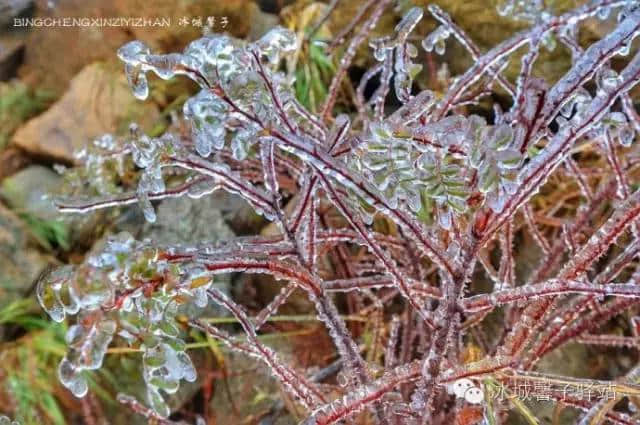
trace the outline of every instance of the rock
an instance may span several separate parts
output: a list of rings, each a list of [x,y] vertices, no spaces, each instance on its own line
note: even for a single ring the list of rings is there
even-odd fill
[[[21,298],[28,294],[32,287],[34,281],[49,262],[47,258],[34,249],[33,239],[28,229],[16,215],[0,204],[0,310],[13,300]]]
[[[299,422],[282,411],[282,403],[283,399],[286,405],[292,406],[291,402],[282,391],[279,384],[270,374],[269,370],[257,360],[229,350],[225,355],[225,363],[230,376],[226,377],[224,382],[220,379],[215,381],[213,387],[215,391],[209,406],[211,412],[215,415],[216,423],[225,424],[258,423],[274,409],[283,412],[271,423],[275,425],[292,425]]]
[[[7,82],[0,82],[0,150],[6,147],[15,131],[27,121],[45,110],[53,101],[51,94],[41,90],[31,88],[16,78]],[[9,171],[2,167],[0,174],[9,175]],[[2,162],[4,167],[6,162]]]
[[[98,17],[128,19],[119,26],[73,26],[61,28],[32,29],[26,41],[24,64],[19,71],[21,76],[34,85],[62,93],[66,90],[69,80],[85,66],[96,61],[107,61],[116,62],[116,50],[128,41],[139,39],[149,44],[155,51],[166,52],[182,50],[189,42],[202,35],[202,27],[180,24],[180,19],[184,17],[189,19],[215,17],[217,23],[212,30],[219,32],[226,31],[241,38],[248,33],[254,4],[245,0],[205,1],[143,0],[57,0],[54,8],[48,7],[47,0],[37,0],[35,17],[93,18]],[[153,26],[135,19],[139,17],[165,19],[169,20],[169,25]],[[64,60],[53,60],[52,52],[64,55]],[[226,16],[228,21],[224,29],[221,25],[221,19]]]
[[[154,224],[146,223],[142,232],[142,236],[160,244],[193,244],[201,242],[214,242],[231,239],[235,235],[224,221],[221,211],[222,204],[226,202],[227,195],[220,192],[215,194],[196,199],[186,197],[163,200],[157,208],[157,220]]]
[[[84,67],[92,62],[108,60],[116,61],[115,51],[131,38],[125,27],[70,26],[66,27],[42,28],[29,28],[29,33],[25,41],[24,63],[19,71],[19,76],[32,85],[48,89],[60,95],[66,90],[70,80]],[[107,2],[99,0],[64,0],[56,1],[55,7],[49,7],[47,0],[38,0],[36,4],[34,18],[81,18],[119,16],[111,1]]]
[[[256,6],[256,9],[253,13],[251,27],[247,39],[252,41],[257,40],[265,34],[271,29],[276,26],[280,23],[280,19],[278,15],[267,13],[261,10]]]
[[[15,76],[17,70],[22,60],[24,46],[24,42],[21,38],[9,35],[0,35],[0,81],[7,81]]]
[[[47,167],[36,165],[32,165],[4,179],[0,187],[0,198],[16,213],[31,227],[33,234],[44,249],[52,251],[57,247],[67,250],[73,245],[85,245],[96,237],[96,233],[101,229],[101,222],[107,221],[103,212],[89,214],[64,214],[59,212],[52,201],[62,183],[62,177]]]
[[[157,49],[167,52],[181,50],[191,41],[202,36],[203,28],[206,24],[207,18],[212,17],[214,22],[211,31],[216,32],[227,32],[236,37],[243,38],[248,34],[254,20],[254,13],[258,11],[257,6],[252,2],[244,0],[230,0],[211,2],[200,1],[146,0],[115,0],[113,3],[119,16],[140,16],[147,17],[151,16],[170,19],[171,26],[145,27],[130,27],[133,37],[142,41]],[[227,20],[226,24],[221,23],[223,18]],[[188,18],[188,23],[180,20]],[[202,26],[197,25],[199,18]]]
[[[22,16],[29,13],[33,6],[33,0],[2,0],[0,3],[0,27],[9,27],[13,26],[13,19],[16,17]]]
[[[52,202],[51,197],[55,193],[61,182],[61,176],[50,169],[43,166],[34,165],[24,169],[2,181],[0,188],[0,195],[7,204],[15,211],[20,211],[35,215],[46,220],[59,218],[59,214]]]
[[[22,151],[14,147],[0,150],[0,164],[3,164],[0,168],[0,181],[16,172],[30,163],[31,159]]]
[[[148,129],[158,120],[159,114],[157,107],[152,102],[139,102],[132,95],[122,71],[117,71],[104,64],[97,63],[85,67],[72,81],[68,92],[47,111],[29,121],[13,135],[12,142],[31,153],[48,157],[67,162],[73,162],[73,151],[80,148],[92,139],[105,133],[123,132],[131,121],[139,122],[143,129]]]
[[[109,211],[104,210],[85,214],[78,214],[60,213],[54,205],[53,200],[63,183],[63,178],[49,168],[37,165],[31,165],[4,179],[0,186],[0,197],[15,213],[24,214],[23,219],[32,228],[34,235],[46,250],[54,250],[57,246],[67,251],[71,246],[81,249],[90,246],[92,242],[103,233],[105,227],[110,221]]]

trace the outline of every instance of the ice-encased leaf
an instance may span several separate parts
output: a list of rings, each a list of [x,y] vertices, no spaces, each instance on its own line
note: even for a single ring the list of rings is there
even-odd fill
[[[281,26],[277,26],[270,30],[255,43],[261,54],[265,56],[271,64],[276,64],[281,58],[283,53],[288,53],[294,51],[297,45],[297,39],[295,33]]]
[[[170,408],[165,400],[158,390],[152,387],[147,387],[147,399],[153,411],[161,417],[166,418],[171,414]]]
[[[60,382],[76,396],[80,398],[85,396],[88,391],[88,385],[85,377],[73,367],[70,361],[65,358],[60,362],[58,369],[58,375]]]
[[[400,22],[396,25],[395,30],[397,34],[397,39],[404,42],[408,36],[413,30],[423,17],[423,9],[419,7],[413,7],[407,11]]]
[[[135,40],[127,43],[118,49],[117,54],[118,58],[124,62],[130,64],[137,65],[143,60],[146,55],[150,54],[150,50],[147,45],[140,41]]]
[[[36,295],[39,302],[42,307],[50,316],[55,322],[62,322],[67,314],[74,314],[78,312],[78,307],[69,291],[69,285],[73,278],[74,268],[70,265],[61,267],[42,277],[38,282],[36,289]]]
[[[423,155],[420,161],[419,169],[424,171],[425,175],[423,180],[425,189],[423,193],[428,197],[434,200],[440,206],[439,217],[439,221],[442,227],[448,229],[451,224],[452,214],[457,214],[462,213],[467,209],[466,200],[469,195],[469,190],[467,184],[461,174],[462,168],[459,164],[453,162],[448,158],[438,159],[427,155]]]
[[[207,90],[202,90],[195,96],[191,98],[184,104],[183,111],[185,118],[191,122],[192,132],[196,149],[199,154],[204,157],[208,157],[214,149],[218,150],[224,147],[226,132],[224,121],[224,115],[227,110],[226,105],[218,98],[214,96]]]
[[[513,146],[514,132],[511,126],[503,124],[497,126],[485,127],[476,137],[472,146],[469,164],[478,170],[478,189],[485,194],[490,207],[496,211],[500,210],[508,194],[513,193],[516,187],[514,183],[516,175],[524,160],[523,154]]]
[[[618,86],[621,81],[619,74],[610,68],[603,68],[597,73],[596,79],[599,89],[603,90],[606,92],[610,92]]]
[[[444,54],[445,48],[445,44],[446,40],[450,35],[449,29],[446,27],[441,25],[428,35],[422,42],[422,46],[425,51],[430,52],[434,51],[440,55]]]

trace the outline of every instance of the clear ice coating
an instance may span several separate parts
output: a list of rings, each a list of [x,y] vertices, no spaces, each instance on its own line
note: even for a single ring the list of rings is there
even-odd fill
[[[254,43],[246,43],[224,35],[211,34],[191,42],[181,54],[153,55],[142,42],[130,42],[119,50],[118,55],[125,64],[125,69],[134,93],[139,99],[148,95],[146,72],[151,71],[165,79],[180,74],[188,75],[203,88],[197,95],[187,100],[183,108],[184,117],[190,122],[196,152],[203,157],[208,157],[215,151],[223,148],[226,141],[230,139],[234,157],[240,160],[244,158],[257,138],[258,126],[242,111],[251,111],[264,123],[281,124],[281,117],[274,109],[274,105],[265,106],[270,101],[275,103],[275,95],[283,104],[290,98],[291,84],[276,70],[281,60],[295,50],[298,42],[295,33],[282,27],[275,27]],[[153,153],[144,147],[144,137],[136,143],[143,146],[133,153],[138,167],[147,168],[150,164]],[[147,196],[149,192],[143,187],[138,192],[147,219],[153,220],[154,216]],[[227,95],[234,98],[236,109],[231,111],[228,104],[210,90],[216,86],[225,91]],[[273,92],[266,88],[262,73],[272,81]],[[254,51],[258,53],[257,62],[266,57],[266,64],[257,63],[253,55]]]
[[[282,54],[292,52],[296,49],[297,43],[296,35],[290,30],[278,26],[270,30],[261,38],[255,44],[260,53],[265,56],[271,64],[277,64],[282,57]]]
[[[430,52],[434,51],[439,55],[443,55],[445,51],[446,44],[445,44],[450,35],[449,29],[445,25],[440,25],[422,41],[422,46],[425,51]]]
[[[307,285],[315,285],[316,242],[331,230],[315,222],[319,190],[311,187],[311,172],[326,179],[325,192],[335,183],[334,205],[344,196],[347,207],[340,209],[372,251],[381,236],[349,216],[351,206],[366,224],[373,226],[376,210],[397,221],[416,243],[439,242],[436,235],[447,235],[446,243],[436,252],[455,268],[460,266],[470,219],[491,216],[497,220],[506,217],[505,205],[513,205],[521,170],[544,170],[551,151],[591,114],[594,104],[603,106],[601,115],[596,115],[589,136],[611,135],[622,147],[629,147],[636,135],[631,114],[619,112],[602,101],[608,96],[619,96],[620,85],[630,75],[596,64],[601,57],[589,50],[573,59],[582,63],[550,90],[537,78],[519,78],[513,109],[504,113],[494,104],[493,124],[462,109],[475,87],[490,90],[509,60],[509,53],[472,52],[477,73],[470,78],[439,78],[445,92],[437,106],[438,96],[427,89],[413,96],[413,81],[422,66],[414,61],[419,51],[408,37],[423,17],[423,10],[414,6],[401,18],[393,33],[370,41],[376,63],[368,76],[382,75],[380,87],[366,106],[374,105],[374,117],[339,114],[330,125],[298,105],[291,90],[292,76],[282,73],[282,62],[299,47],[297,34],[278,26],[251,44],[223,35],[210,34],[190,43],[182,53],[154,54],[142,42],[130,42],[117,51],[135,96],[141,99],[148,97],[148,71],[166,80],[183,74],[198,83],[202,91],[185,101],[183,112],[191,134],[150,137],[132,128],[132,137],[124,141],[106,134],[77,155],[85,165],[84,175],[101,181],[90,189],[101,195],[119,195],[115,182],[126,174],[127,166],[140,175],[137,187],[126,203],[138,200],[148,221],[156,220],[152,202],[175,181],[194,183],[184,193],[195,199],[215,191],[213,175],[187,166],[177,170],[185,161],[245,183],[245,174],[237,171],[235,161],[248,160],[252,182],[226,189],[256,204],[256,211],[274,220],[273,199],[280,201],[280,190],[290,190],[277,180],[275,165],[284,166],[309,193],[310,203],[299,211],[298,233],[289,241],[264,244],[277,252],[277,261],[292,260],[290,241],[303,247],[302,262],[311,264],[309,276],[302,266],[298,271]],[[81,397],[89,390],[88,374],[102,365],[105,354],[115,335],[141,351],[148,406],[161,418],[171,415],[166,396],[178,392],[182,380],[195,381],[196,371],[187,351],[179,315],[182,305],[206,307],[212,283],[211,273],[199,262],[224,256],[211,247],[155,247],[148,241],[135,241],[128,233],[111,236],[80,265],[60,268],[38,283],[37,298],[54,321],[77,315],[65,338],[70,349],[59,365],[59,380],[74,394]],[[352,370],[357,370],[358,342],[351,339],[329,297],[323,297],[321,283],[312,297],[342,359],[350,362],[337,379],[349,390],[359,384]],[[386,235],[376,256],[363,255],[353,270],[358,277],[379,273],[382,280],[395,268],[397,238]],[[550,51],[565,36],[575,36],[577,16],[556,28],[539,30],[512,45],[538,49],[538,41]],[[506,0],[500,13],[529,21],[542,27],[550,22],[541,0]],[[378,388],[366,384],[316,411],[320,416],[341,411],[360,411]],[[277,362],[275,352],[254,342],[248,353],[266,363],[293,394],[300,377]],[[425,51],[444,54],[447,38],[453,33],[465,45],[464,36],[446,22],[421,41]],[[420,382],[408,404],[394,401],[394,409],[421,412],[428,405],[428,393]],[[472,404],[482,404],[484,394],[468,384],[452,393]],[[630,54],[632,36],[608,46],[609,56]],[[390,84],[402,106],[386,117],[384,103]],[[234,246],[235,252],[256,250],[267,259],[271,256],[243,241]],[[262,325],[280,304],[275,304],[255,321]],[[603,19],[611,13],[610,6],[588,13]],[[257,338],[255,330],[238,314],[248,336]],[[313,407],[317,394],[296,393]],[[118,177],[108,179],[100,170],[114,166]],[[550,95],[552,107],[538,112],[545,95]],[[195,257],[190,264],[170,261],[182,255]],[[386,373],[378,384],[386,384],[396,377]],[[453,97],[445,86],[465,89]],[[395,273],[392,285],[410,277]],[[593,81],[595,96],[581,86]],[[449,278],[442,267],[442,289]],[[234,165],[223,164],[229,154],[230,149]],[[630,9],[619,14],[620,19],[633,13]],[[533,139],[533,146],[526,146],[526,135]],[[550,141],[543,148],[536,137]],[[555,119],[559,130],[547,125]],[[166,186],[163,171],[171,175]],[[423,352],[427,342],[417,342]],[[363,374],[377,375],[375,368]],[[360,291],[372,299],[373,292]],[[414,258],[398,263],[403,267]]]
[[[111,320],[103,320],[100,314],[83,312],[79,317],[79,323],[70,327],[66,336],[66,341],[69,347],[69,351],[59,364],[58,375],[61,383],[77,397],[83,397],[88,392],[88,384],[83,372],[86,371],[99,369],[102,365],[103,358],[116,330],[116,323]]]
[[[453,215],[467,211],[466,201],[470,194],[469,180],[470,176],[461,165],[466,163],[478,173],[478,189],[485,195],[487,204],[496,211],[502,210],[505,198],[515,190],[517,173],[525,158],[514,146],[514,134],[510,125],[502,124],[494,126],[488,125],[483,118],[476,116],[467,117],[454,115],[432,123],[421,125],[410,131],[397,122],[402,113],[382,123],[372,123],[368,135],[358,149],[359,159],[359,168],[392,203],[405,202],[412,211],[416,212],[426,207],[425,198],[435,202],[439,208],[439,224],[448,229]]]
[[[186,351],[186,347],[175,319],[178,309],[175,298],[190,299],[199,307],[207,304],[206,289],[212,284],[212,280],[201,267],[189,268],[178,268],[158,258],[158,251],[146,242],[137,242],[126,232],[109,237],[92,251],[85,262],[77,267],[67,266],[56,270],[40,281],[37,288],[38,300],[55,321],[62,321],[66,315],[77,315],[76,323],[70,326],[65,337],[69,350],[58,366],[58,375],[62,384],[78,397],[83,397],[89,389],[86,373],[100,368],[113,337],[117,335],[133,346],[139,346],[143,352],[143,374],[147,388],[148,403],[157,414],[166,417],[170,412],[163,395],[178,391],[180,380],[195,381],[196,371]]]
[[[118,57],[125,63],[125,75],[135,97],[141,100],[148,98],[149,89],[145,71],[145,61],[150,52],[149,48],[143,43],[139,41],[133,41],[126,44],[119,49],[117,53]]]
[[[411,98],[411,89],[414,78],[422,69],[422,65],[414,63],[411,60],[417,57],[418,51],[416,47],[406,40],[415,27],[423,17],[423,10],[418,7],[413,7],[406,13],[396,27],[394,36],[387,36],[371,40],[369,44],[373,50],[373,55],[380,62],[393,61],[393,69],[395,74],[394,83],[394,88],[396,95],[401,102],[408,102]]]
[[[530,22],[535,22],[546,19],[549,19],[551,15],[544,10],[545,3],[541,0],[505,0],[497,6],[497,11],[501,16],[510,17],[515,20],[520,20]]]
[[[224,148],[226,132],[225,125],[227,109],[226,105],[209,91],[203,89],[195,96],[186,101],[183,108],[184,117],[191,122],[196,151],[203,157],[208,157],[214,149],[217,150]]]

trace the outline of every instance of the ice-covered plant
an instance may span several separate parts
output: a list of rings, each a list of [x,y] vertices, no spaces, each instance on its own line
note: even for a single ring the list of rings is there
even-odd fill
[[[194,41],[181,53],[158,55],[138,40],[117,51],[136,98],[148,97],[148,73],[167,80],[183,74],[200,85],[200,92],[185,102],[184,115],[191,133],[150,137],[133,128],[129,140],[102,139],[83,158],[91,167],[131,156],[140,173],[136,191],[120,192],[108,181],[89,198],[59,199],[60,210],[78,213],[139,202],[148,221],[155,221],[153,201],[180,196],[198,198],[222,189],[244,198],[257,212],[278,225],[279,235],[240,237],[222,243],[166,246],[120,233],[94,249],[82,264],[58,269],[39,285],[38,298],[54,320],[78,316],[67,337],[70,349],[58,369],[62,383],[80,398],[89,390],[83,371],[97,369],[115,336],[141,351],[148,399],[137,401],[124,394],[120,399],[150,417],[164,420],[171,414],[165,396],[178,390],[181,380],[194,381],[197,373],[185,349],[183,326],[194,327],[264,364],[305,413],[304,424],[330,424],[358,418],[367,423],[452,424],[472,416],[489,424],[500,423],[511,408],[526,409],[512,397],[520,384],[545,385],[546,398],[581,410],[581,422],[637,423],[634,404],[640,391],[637,367],[617,381],[553,375],[538,369],[540,359],[568,342],[638,348],[636,312],[640,298],[639,238],[640,192],[637,187],[640,120],[630,93],[640,79],[640,52],[631,57],[633,39],[640,33],[640,8],[635,0],[595,0],[557,17],[536,1],[508,1],[499,11],[532,25],[484,53],[439,6],[427,8],[439,26],[420,43],[427,54],[444,54],[447,43],[458,41],[474,59],[471,68],[452,79],[442,93],[419,89],[413,81],[422,68],[414,30],[425,12],[411,7],[391,33],[375,39],[368,37],[391,0],[366,0],[349,26],[336,38],[345,43],[323,108],[313,115],[294,98],[292,76],[281,70],[281,61],[306,41],[278,26],[252,44],[214,33]],[[336,385],[318,385],[319,376],[293,367],[258,337],[261,328],[297,288],[305,292],[335,344],[340,372]],[[255,315],[212,286],[213,275],[233,272],[268,274],[286,283],[280,294]],[[333,114],[345,77],[360,45],[368,43],[375,59],[354,92],[355,113]],[[228,309],[245,331],[243,339],[200,320],[178,321],[179,312],[190,305],[205,306],[212,301]],[[547,81],[533,71],[541,47],[561,43],[573,53],[573,67],[557,81]],[[356,301],[357,313],[370,312],[378,337],[372,344],[362,345],[362,336],[346,326],[334,299],[340,293]],[[617,15],[612,31],[584,49],[576,39],[582,22]],[[610,334],[603,326],[614,316],[629,317],[633,335]],[[492,104],[492,92],[507,98],[507,109],[496,102],[483,117],[470,113],[469,105]],[[613,403],[603,396],[583,400],[575,394],[586,385],[597,390],[614,389]],[[503,71],[516,52],[523,53],[518,79],[510,81]],[[401,106],[391,111],[385,103],[392,89]],[[508,397],[491,400],[484,396],[499,386]],[[365,97],[365,86],[376,78],[379,83],[372,96]],[[534,264],[521,264],[524,252],[536,252]],[[282,188],[285,178],[297,184],[295,191]],[[632,398],[626,405],[615,404],[624,395]],[[536,247],[515,239],[536,241]]]

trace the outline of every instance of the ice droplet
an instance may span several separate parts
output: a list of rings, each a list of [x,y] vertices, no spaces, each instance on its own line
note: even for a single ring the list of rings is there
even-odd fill
[[[125,66],[125,73],[129,86],[130,86],[135,97],[140,100],[144,100],[148,97],[149,91],[148,83],[146,75],[142,69],[140,65],[132,65],[128,63]]]
[[[60,382],[76,396],[80,398],[85,396],[88,391],[88,386],[86,380],[74,367],[69,360],[65,356],[60,363],[58,369],[58,375]]]

